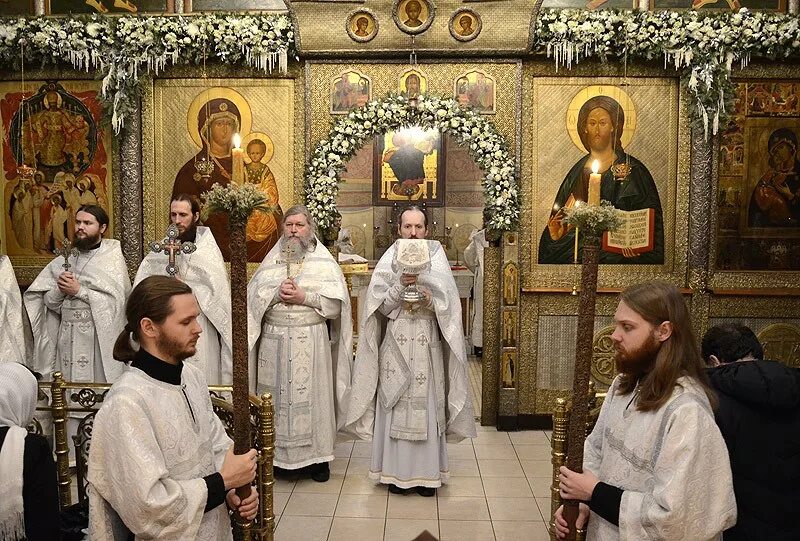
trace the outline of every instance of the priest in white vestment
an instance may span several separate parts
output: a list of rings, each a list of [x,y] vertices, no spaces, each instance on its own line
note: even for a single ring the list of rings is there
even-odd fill
[[[197,354],[186,360],[201,369],[209,385],[230,385],[232,381],[232,342],[230,286],[227,271],[222,254],[209,227],[197,225],[200,215],[200,205],[196,199],[185,194],[180,194],[174,197],[170,205],[170,221],[178,226],[180,241],[195,243],[196,250],[189,254],[179,254],[175,259],[178,270],[177,277],[188,284],[192,288],[201,310],[198,320],[203,332],[197,345]],[[134,280],[134,286],[149,275],[167,275],[166,268],[170,258],[162,252],[149,252],[141,263]]]
[[[220,420],[213,411],[206,382],[199,368],[182,361],[196,353],[196,345],[202,330],[197,321],[200,312],[191,287],[173,278],[154,276],[145,279],[133,289],[126,306],[126,324],[114,347],[114,355],[124,372],[108,393],[94,421],[87,477],[89,484],[89,538],[93,541],[120,541],[152,539],[163,541],[224,541],[232,539],[230,519],[224,502],[250,520],[256,515],[259,494],[255,490],[241,502],[233,489],[251,484],[255,476],[257,456],[253,448],[243,455],[233,455],[232,444]]]
[[[42,375],[44,381],[51,381],[53,372],[60,371],[66,380],[72,382],[114,382],[122,372],[122,366],[112,358],[113,342],[125,325],[124,304],[131,286],[119,240],[101,238],[108,226],[108,215],[100,206],[86,206],[79,209],[75,217],[75,244],[77,256],[69,258],[70,270],[64,270],[64,255],[55,258],[46,266],[26,291],[23,298],[30,320],[34,344],[31,368]],[[68,442],[76,432],[79,420],[86,413],[77,413],[68,418]],[[81,407],[73,402],[68,393],[67,402],[69,406]]]
[[[396,243],[390,247],[377,264],[367,291],[353,374],[353,384],[347,421],[348,431],[363,439],[372,439],[371,478],[389,486],[390,492],[401,493],[414,488],[422,496],[433,496],[436,490],[449,476],[446,442],[477,436],[472,405],[468,390],[466,350],[462,327],[460,298],[445,251],[437,241],[427,241],[432,267],[417,276],[402,274],[395,264]],[[427,217],[418,207],[411,207],[401,212],[399,231],[402,239],[423,238],[427,235]],[[415,283],[426,297],[419,307],[405,307],[401,299],[404,288]]]
[[[248,285],[250,380],[258,393],[269,392],[273,395],[275,414],[275,467],[295,471],[307,467],[313,479],[320,482],[327,481],[338,429],[342,427],[349,389],[352,358],[352,332],[350,298],[344,277],[338,264],[324,246],[315,238],[313,220],[305,206],[294,206],[285,213],[282,238],[268,253]]]
[[[470,241],[464,252],[464,259],[467,266],[473,273],[473,298],[474,314],[472,322],[470,337],[475,354],[479,356],[482,354],[483,340],[483,287],[484,265],[484,249],[489,246],[485,236],[485,229],[473,231],[470,237]]]
[[[624,291],[614,316],[615,330],[612,336],[616,351],[615,359],[620,375],[615,378],[603,403],[596,425],[584,445],[583,473],[576,473],[563,466],[559,475],[561,498],[581,500],[578,528],[589,518],[586,541],[647,540],[682,540],[709,541],[722,539],[722,532],[735,524],[737,512],[727,447],[716,424],[711,404],[717,398],[711,388],[692,328],[688,309],[677,287],[661,282],[634,285]],[[569,531],[561,506],[555,513],[557,537],[564,538]],[[764,532],[764,539],[769,539],[769,532]]]
[[[0,362],[16,362],[22,364],[29,364],[27,358],[28,344],[26,344],[22,298],[16,277],[9,258],[5,255],[0,255]]]

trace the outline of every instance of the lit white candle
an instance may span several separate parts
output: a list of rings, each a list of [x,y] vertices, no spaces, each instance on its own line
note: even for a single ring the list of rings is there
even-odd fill
[[[241,137],[239,133],[235,133],[232,140],[234,146],[231,151],[232,159],[232,180],[234,184],[242,185],[244,181],[244,151],[241,147]]]
[[[588,205],[600,205],[600,196],[601,176],[599,173],[599,160],[594,160],[592,164],[592,172],[589,177],[588,198]]]

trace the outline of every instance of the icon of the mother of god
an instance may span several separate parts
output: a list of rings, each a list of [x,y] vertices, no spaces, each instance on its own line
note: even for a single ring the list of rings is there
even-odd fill
[[[172,192],[172,198],[183,193],[200,198],[201,194],[211,189],[214,184],[218,183],[222,186],[227,186],[232,180],[232,157],[231,152],[233,135],[241,130],[242,118],[239,107],[231,99],[217,97],[209,100],[199,107],[197,115],[197,127],[201,143],[200,151],[183,165],[176,176]],[[227,224],[227,216],[223,214],[213,214],[204,219],[204,224],[210,228],[225,259],[230,260],[229,234]],[[206,160],[211,161],[210,175],[201,173],[196,166]]]
[[[664,245],[662,209],[657,188],[651,174],[643,163],[623,150],[622,137],[625,124],[625,112],[618,101],[606,95],[597,95],[588,99],[580,108],[576,124],[580,141],[588,153],[571,168],[562,182],[555,199],[549,219],[540,239],[538,260],[540,264],[572,263],[574,255],[575,230],[573,226],[563,223],[564,209],[573,207],[577,201],[587,201],[590,164],[596,159],[600,165],[601,181],[600,198],[612,203],[618,210],[631,211],[649,208],[654,210],[654,249],[637,255],[627,250],[623,254],[602,250],[600,254],[600,262],[610,264],[664,264]],[[579,243],[584,238],[579,235]]]

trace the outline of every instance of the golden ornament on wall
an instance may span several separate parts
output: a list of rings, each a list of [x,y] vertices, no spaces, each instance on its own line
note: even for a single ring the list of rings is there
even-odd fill
[[[398,28],[403,32],[410,35],[416,35],[421,33],[428,29],[432,23],[435,15],[435,5],[429,0],[395,0],[393,7],[393,18]]]
[[[450,19],[448,24],[450,33],[454,39],[463,42],[468,42],[474,40],[480,33],[482,29],[482,21],[478,13],[470,8],[460,8],[454,12]]]
[[[345,27],[350,38],[355,41],[361,43],[365,43],[374,39],[378,32],[379,28],[379,23],[373,12],[368,9],[362,8],[354,11],[348,16]]]

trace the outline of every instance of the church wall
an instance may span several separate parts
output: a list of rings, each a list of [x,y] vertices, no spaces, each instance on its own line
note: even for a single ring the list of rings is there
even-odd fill
[[[741,142],[729,133],[707,140],[702,129],[691,128],[686,105],[692,97],[674,72],[657,65],[628,65],[588,62],[557,71],[550,59],[517,58],[491,59],[424,58],[418,65],[377,57],[373,60],[317,59],[292,64],[286,77],[270,77],[245,69],[208,65],[208,79],[203,81],[199,67],[175,68],[145,83],[140,114],[131,114],[120,134],[111,138],[113,235],[121,240],[132,275],[149,241],[163,234],[168,185],[192,149],[185,110],[179,110],[170,89],[182,86],[200,89],[207,85],[250,89],[247,98],[265,115],[273,105],[262,95],[268,88],[284,88],[284,124],[264,127],[282,130],[284,157],[278,172],[282,208],[301,201],[305,161],[317,143],[324,138],[339,115],[331,113],[334,80],[346,72],[359,72],[370,82],[370,97],[377,98],[400,90],[405,72],[413,68],[427,76],[427,92],[452,97],[459,75],[479,69],[495,80],[494,114],[488,115],[517,155],[522,204],[517,244],[510,250],[507,240],[492,246],[486,253],[483,424],[495,424],[499,417],[510,419],[505,426],[529,426],[546,421],[556,396],[568,396],[571,385],[578,301],[571,288],[579,281],[580,269],[572,264],[545,264],[538,261],[539,242],[560,185],[570,167],[584,154],[570,136],[567,111],[570,100],[580,89],[599,85],[626,90],[637,109],[637,128],[625,149],[650,169],[664,208],[664,264],[601,266],[595,331],[597,352],[594,378],[599,388],[610,379],[608,331],[621,288],[647,279],[664,279],[682,288],[690,305],[696,334],[720,322],[742,321],[766,336],[773,352],[787,362],[800,363],[800,286],[797,229],[776,226],[760,232],[746,223],[750,190],[765,173],[769,134],[785,127],[800,137],[800,113],[790,96],[800,92],[800,67],[792,65],[754,65],[736,73],[739,87],[752,94],[762,83],[773,98],[772,111],[745,110]],[[375,156],[372,147],[364,147],[350,163],[340,186],[339,204],[345,226],[361,229],[363,255],[370,259],[379,256],[375,236],[389,234],[392,206],[374,207],[371,190]],[[437,221],[436,237],[458,224],[480,227],[483,201],[479,174],[465,150],[446,140],[445,205],[431,209],[431,221]],[[80,85],[97,85],[79,72],[50,70],[29,73],[30,79],[80,80]],[[517,303],[502,304],[506,264],[515,263]],[[41,266],[14,263],[21,284],[29,284]],[[504,356],[513,352],[515,361],[510,381],[503,382]],[[752,268],[745,265],[744,251],[751,250],[768,264]],[[514,344],[504,343],[504,316],[518,331]],[[6,72],[0,78],[11,83],[19,74]],[[451,246],[450,258],[464,257]],[[776,110],[776,87],[783,110]],[[787,83],[791,90],[774,86]]]
[[[693,327],[699,339],[711,325],[737,321],[751,326],[765,345],[766,356],[800,366],[800,282],[793,256],[795,230],[785,227],[752,233],[724,214],[747,213],[742,186],[751,186],[759,180],[746,170],[760,167],[747,162],[764,163],[765,150],[757,151],[734,136],[706,139],[702,130],[691,129],[686,111],[687,90],[674,79],[662,79],[656,67],[629,67],[629,85],[651,87],[654,81],[675,86],[678,102],[669,106],[678,119],[674,129],[662,111],[647,136],[625,148],[631,155],[655,152],[642,163],[669,164],[671,178],[666,183],[653,174],[665,209],[665,242],[672,245],[663,265],[600,265],[592,379],[601,391],[613,378],[613,352],[609,338],[619,291],[630,284],[649,279],[664,279],[682,288],[691,310]],[[520,266],[522,287],[519,353],[514,379],[518,400],[518,426],[546,426],[555,398],[571,394],[578,298],[570,294],[573,284],[580,284],[580,266],[540,264],[537,260],[537,248],[544,225],[541,216],[553,202],[553,182],[557,188],[567,163],[574,162],[579,152],[569,138],[557,148],[568,156],[542,156],[541,142],[553,142],[554,125],[564,132],[564,111],[536,115],[542,98],[558,103],[552,92],[546,94],[546,85],[578,83],[619,85],[623,75],[609,66],[579,67],[557,77],[547,67],[528,62],[524,67],[522,181],[523,199],[520,235],[521,239]],[[793,98],[782,97],[773,103],[773,121],[764,113],[750,115],[738,125],[755,126],[766,148],[766,134],[783,127],[800,133],[800,121]],[[729,249],[725,243],[734,230],[764,251],[763,269],[731,269]],[[799,70],[755,65],[748,68],[737,86],[747,92],[760,82],[774,94],[779,82],[794,84],[785,77]],[[589,69],[609,78],[590,77]],[[784,95],[797,91],[795,86],[789,91],[780,85]],[[668,213],[670,197],[674,197],[674,207]],[[646,99],[643,106],[650,108],[653,101]],[[546,160],[564,162],[559,166]]]

